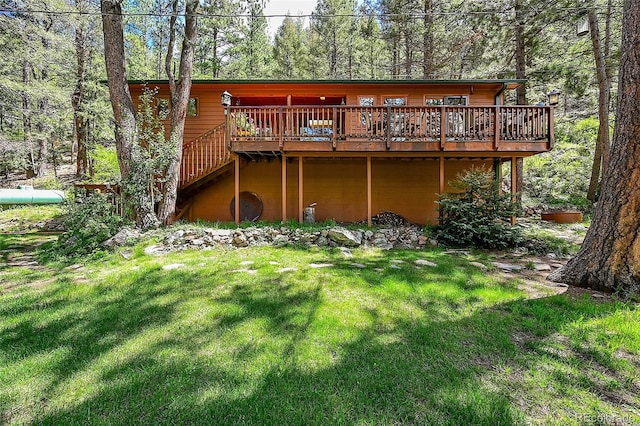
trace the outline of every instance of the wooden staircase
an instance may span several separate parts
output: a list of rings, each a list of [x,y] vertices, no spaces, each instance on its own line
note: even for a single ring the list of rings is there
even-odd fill
[[[182,198],[197,188],[208,182],[233,169],[233,165],[234,159],[227,147],[225,137],[225,125],[223,123],[194,139],[188,142],[183,144],[182,160],[178,190],[179,195]]]

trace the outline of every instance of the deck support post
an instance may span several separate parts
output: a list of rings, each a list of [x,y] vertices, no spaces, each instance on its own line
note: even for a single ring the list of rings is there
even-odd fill
[[[238,224],[240,223],[240,159],[239,155],[235,155],[235,177],[234,182],[235,210],[234,214],[235,218],[235,223]]]
[[[494,160],[494,171],[495,179],[497,183],[497,188],[498,194],[502,194],[502,163],[501,159],[498,158]]]
[[[368,227],[372,227],[372,163],[371,156],[366,156],[367,174],[367,223]]]
[[[303,223],[304,206],[303,201],[303,196],[304,192],[303,189],[304,185],[303,162],[303,156],[301,155],[297,158],[299,159],[298,170],[298,191],[299,189],[298,197],[299,223]]]
[[[439,188],[438,195],[441,196],[444,194],[445,186],[445,161],[444,156],[441,155],[439,158]],[[438,214],[439,218],[439,222],[442,222],[442,213],[438,206],[439,212]]]
[[[512,202],[515,203],[516,201],[516,196],[518,188],[517,187],[517,157],[511,157],[511,188]],[[511,217],[511,225],[515,225],[516,221],[516,217],[515,215]]]
[[[287,160],[284,154],[281,158],[281,185],[282,207],[282,222],[285,223],[287,219],[287,169],[286,162]]]

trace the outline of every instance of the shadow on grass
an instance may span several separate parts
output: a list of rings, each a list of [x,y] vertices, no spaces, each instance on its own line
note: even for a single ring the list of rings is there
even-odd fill
[[[15,318],[0,334],[0,353],[3,361],[17,364],[30,357],[65,348],[64,354],[48,367],[49,384],[33,396],[35,408],[27,422],[42,424],[74,424],[78,423],[143,424],[462,424],[510,425],[524,422],[508,390],[489,387],[482,380],[483,374],[494,366],[512,363],[519,349],[512,336],[525,332],[535,342],[557,332],[568,322],[609,314],[619,308],[616,304],[585,305],[560,296],[536,300],[520,300],[476,309],[468,316],[441,316],[441,302],[450,303],[446,297],[431,303],[412,296],[407,299],[420,316],[390,314],[382,304],[360,306],[367,320],[342,337],[345,328],[338,324],[333,331],[319,325],[327,319],[326,284],[313,274],[308,282],[298,285],[282,274],[257,282],[225,274],[213,277],[190,272],[151,270],[120,286],[98,286],[73,293],[64,283],[42,294],[27,296],[0,306],[0,317]],[[410,286],[419,287],[425,276],[411,271],[400,276]],[[396,270],[363,277],[380,287]],[[432,271],[434,282],[446,283],[450,268]],[[341,275],[347,282],[357,274],[351,269],[339,269],[328,273]],[[90,389],[74,389],[81,396],[75,397],[65,394],[84,381]],[[11,421],[11,407],[1,407],[7,422]],[[40,303],[39,312],[33,312],[35,303]],[[338,323],[342,314],[335,312]]]

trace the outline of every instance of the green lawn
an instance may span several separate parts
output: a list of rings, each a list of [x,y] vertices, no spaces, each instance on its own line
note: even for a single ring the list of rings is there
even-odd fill
[[[43,237],[36,235],[0,235],[0,373],[0,424],[253,424],[257,425],[410,424],[492,425],[534,423],[557,424],[631,424],[640,422],[640,312],[635,305],[595,300],[589,296],[559,295],[530,300],[515,282],[469,265],[469,259],[436,251],[402,251],[354,250],[352,259],[335,249],[259,248],[176,253],[160,257],[146,256],[138,246],[128,260],[117,253],[103,260],[70,267],[50,263],[43,268],[13,265],[9,261]],[[415,259],[427,259],[439,265],[415,267]],[[311,265],[325,263],[335,266],[315,269]]]

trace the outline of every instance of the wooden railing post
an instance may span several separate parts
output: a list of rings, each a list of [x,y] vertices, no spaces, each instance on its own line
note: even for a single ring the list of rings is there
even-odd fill
[[[440,150],[444,150],[445,146],[446,134],[446,116],[445,107],[441,105],[440,110]]]
[[[279,133],[279,149],[282,153],[283,150],[284,144],[284,119],[283,108],[279,106],[278,111]]]
[[[552,106],[551,105],[547,111],[548,113],[548,125],[547,129],[548,135],[547,134],[548,142],[548,149],[552,149],[554,145],[554,107]]]
[[[332,146],[333,150],[336,150],[336,142],[337,124],[337,120],[338,116],[337,111],[337,107],[334,106],[332,109]]]
[[[502,126],[501,122],[500,107],[495,105],[494,110],[494,144],[493,149],[494,151],[498,151],[499,142],[500,138],[500,130]]]
[[[391,106],[387,106],[386,109],[386,121],[385,125],[386,129],[386,149],[389,150],[391,146]]]

